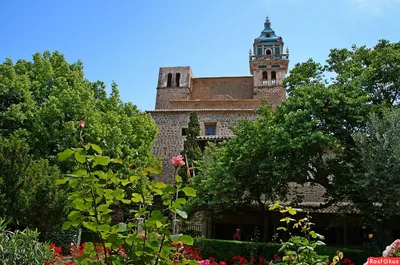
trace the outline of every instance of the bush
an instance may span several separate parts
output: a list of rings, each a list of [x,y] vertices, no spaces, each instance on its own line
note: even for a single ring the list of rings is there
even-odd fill
[[[202,248],[201,255],[204,258],[213,257],[217,260],[221,260],[230,262],[234,256],[242,256],[250,260],[250,254],[248,250],[256,244],[256,253],[257,257],[264,257],[268,260],[272,260],[275,253],[276,254],[281,246],[281,244],[275,243],[258,243],[238,241],[197,238],[193,247],[198,247]],[[345,257],[351,259],[355,265],[361,265],[368,259],[368,255],[359,249],[342,248],[323,246],[318,246],[316,250],[319,255],[329,256],[330,260],[335,256],[337,251],[342,251]]]
[[[12,232],[5,229],[5,224],[4,220],[0,218],[0,258],[1,264],[7,264],[14,265],[12,264],[23,265],[43,265],[47,261],[53,259],[54,255],[53,251],[49,247],[48,245],[39,242],[38,239],[39,233],[35,230],[26,229],[22,231],[18,231]]]

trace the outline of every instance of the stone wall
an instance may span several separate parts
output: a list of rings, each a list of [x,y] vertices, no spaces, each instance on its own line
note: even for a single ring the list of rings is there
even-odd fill
[[[256,109],[260,106],[260,102],[257,98],[256,100],[252,99],[246,100],[210,100],[206,101],[200,100],[175,100],[170,102],[173,109],[211,109],[215,110],[222,109]]]
[[[189,99],[190,87],[191,86],[192,74],[190,67],[161,67],[159,71],[158,84],[157,89],[156,104],[155,109],[171,109],[172,107],[170,103],[171,100],[184,99]],[[170,84],[168,84],[168,77],[169,73],[171,76]]]
[[[271,105],[276,107],[280,105],[282,101],[286,99],[286,92],[284,88],[282,87],[275,87],[269,86],[271,87],[255,87],[254,90],[254,98],[261,99],[266,97]]]
[[[253,99],[253,77],[249,76],[247,77],[225,77],[203,78],[193,78],[192,83],[190,99],[194,100],[237,99]]]
[[[187,128],[188,123],[191,110],[186,111],[150,111],[151,114],[159,130],[159,134],[153,149],[155,155],[163,159],[163,172],[160,177],[160,180],[166,181],[170,181],[174,170],[170,162],[170,158],[173,156],[179,155],[183,149],[183,145],[185,138],[182,134],[182,128]],[[237,125],[238,121],[244,119],[255,120],[258,116],[252,111],[223,111],[204,110],[197,112],[202,130],[202,134],[204,135],[204,126],[208,123],[215,123],[217,127],[217,136],[232,136],[231,127]]]
[[[180,99],[185,100],[189,98],[189,88],[185,88],[179,87],[180,88],[174,87],[170,88],[166,87],[168,88],[157,88],[156,104],[155,109],[174,109],[175,107],[171,105],[170,101],[174,100],[178,100]]]

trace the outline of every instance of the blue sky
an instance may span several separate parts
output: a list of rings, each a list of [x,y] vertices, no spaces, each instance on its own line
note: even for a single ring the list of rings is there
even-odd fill
[[[255,0],[251,1],[239,0],[148,0],[144,1],[134,0],[107,1],[103,0],[71,0],[65,1],[43,0],[9,0],[0,2],[2,13],[0,17],[0,57],[2,62],[7,56],[15,61],[19,59],[30,59],[35,52],[53,51],[57,50],[64,54],[70,64],[79,59],[83,61],[86,78],[92,81],[103,80],[109,87],[113,79],[119,86],[122,100],[133,102],[142,110],[154,109],[159,66],[190,66],[195,77],[212,76],[237,76],[249,75],[248,52],[254,40],[261,33],[266,15],[270,17],[272,27],[290,49],[290,67],[311,58],[320,62],[324,62],[331,48],[350,48],[352,44],[372,46],[381,38],[396,42],[400,40],[400,0]]]

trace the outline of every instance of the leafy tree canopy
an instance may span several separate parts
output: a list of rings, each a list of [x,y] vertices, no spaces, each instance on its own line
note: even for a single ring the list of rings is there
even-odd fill
[[[4,63],[0,65],[0,135],[8,136],[22,130],[26,135],[31,152],[37,157],[55,156],[58,152],[78,144],[77,128],[79,120],[84,120],[86,125],[85,137],[88,141],[105,145],[105,153],[131,161],[140,158],[137,163],[155,160],[151,153],[151,148],[157,132],[155,124],[149,115],[141,112],[132,103],[123,103],[120,98],[117,85],[113,82],[111,95],[107,97],[105,84],[101,81],[91,82],[84,78],[82,61],[69,64],[59,52],[44,52],[43,54],[35,53],[32,62],[20,60],[14,64],[10,59],[6,59]]]
[[[273,113],[264,108],[260,109],[261,119],[254,121],[246,121],[239,124],[235,130],[235,137],[214,152],[215,162],[205,159],[202,163],[202,178],[199,182],[199,198],[203,198],[203,205],[210,204],[210,198],[216,198],[225,206],[232,204],[232,200],[223,201],[222,196],[211,197],[212,194],[227,194],[228,198],[256,200],[263,194],[270,198],[276,192],[284,195],[285,189],[279,190],[280,184],[293,181],[301,184],[307,182],[321,185],[326,188],[327,204],[345,200],[351,200],[343,188],[353,183],[355,177],[354,168],[359,166],[357,146],[352,134],[365,131],[367,118],[372,112],[379,116],[386,109],[395,107],[399,104],[400,88],[400,44],[382,40],[373,48],[354,46],[350,49],[332,49],[325,65],[309,60],[307,62],[295,65],[285,80],[288,97]],[[207,183],[219,184],[214,186]]]
[[[33,61],[19,60],[15,63],[7,58],[0,66],[0,209],[0,216],[12,217],[15,225],[36,227],[45,233],[62,221],[66,204],[65,191],[54,185],[56,179],[62,174],[68,172],[70,165],[57,161],[57,153],[74,146],[78,146],[82,136],[78,132],[79,121],[84,120],[84,136],[86,140],[104,146],[104,155],[121,158],[128,164],[138,167],[160,163],[152,154],[152,148],[157,132],[156,126],[150,115],[139,111],[135,105],[121,101],[117,85],[112,83],[111,94],[107,95],[105,84],[100,81],[92,82],[87,80],[84,75],[82,62],[68,63],[60,52],[46,52],[33,54]]]

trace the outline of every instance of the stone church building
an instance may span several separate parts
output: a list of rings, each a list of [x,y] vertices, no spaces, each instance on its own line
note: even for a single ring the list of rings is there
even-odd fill
[[[283,82],[288,71],[289,61],[289,50],[285,48],[282,37],[277,36],[271,25],[269,18],[267,17],[260,35],[254,39],[253,46],[249,53],[249,67],[250,75],[229,77],[195,77],[190,66],[162,67],[159,70],[155,110],[148,111],[152,116],[159,130],[159,134],[154,145],[154,154],[163,159],[163,171],[161,178],[168,182],[173,173],[173,168],[170,162],[171,157],[179,155],[182,150],[190,114],[196,112],[200,121],[201,133],[199,141],[219,141],[229,139],[233,134],[231,128],[237,124],[239,120],[246,119],[252,120],[257,119],[256,109],[260,106],[261,100],[265,99],[273,106],[277,106],[287,98]],[[354,246],[362,245],[363,233],[357,222],[357,215],[351,214],[338,218],[334,217],[338,209],[335,205],[324,209],[317,208],[324,200],[323,195],[326,191],[321,187],[304,185],[295,189],[304,196],[303,206],[313,215],[313,219],[317,225],[316,231],[325,235],[327,244]],[[271,214],[266,220],[255,205],[232,212],[226,212],[221,220],[209,218],[203,221],[202,233],[210,238],[231,239],[232,235],[237,227],[242,228],[244,241],[250,238],[255,226],[259,227],[264,239],[271,240],[272,236],[280,225],[281,216]]]
[[[272,106],[277,106],[286,96],[283,81],[288,70],[289,58],[288,50],[284,51],[284,40],[275,33],[267,16],[263,29],[259,37],[254,40],[253,49],[249,54],[249,68],[251,76],[221,77],[195,77],[190,66],[170,67],[161,67],[159,72],[155,110],[149,111],[156,123],[159,130],[159,134],[154,147],[154,153],[159,157],[163,158],[163,177],[168,178],[171,174],[173,169],[169,162],[170,158],[179,154],[182,150],[190,113],[196,112],[199,118],[201,130],[201,140],[211,140],[216,141],[228,138],[233,135],[231,127],[236,125],[240,119],[257,119],[255,111],[259,106],[262,98],[266,98]]]

